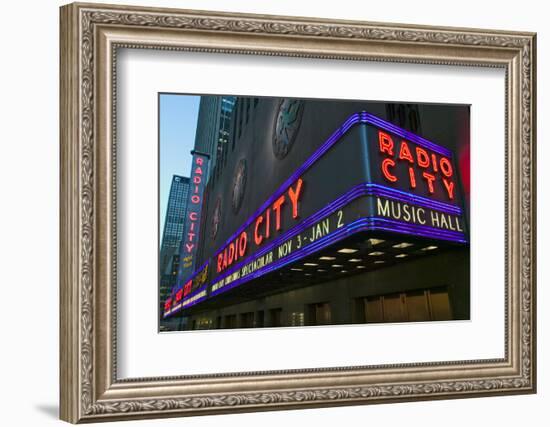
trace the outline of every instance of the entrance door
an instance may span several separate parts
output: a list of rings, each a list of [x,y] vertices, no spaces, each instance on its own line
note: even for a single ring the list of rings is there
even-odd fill
[[[382,297],[382,301],[384,317],[384,322],[402,322],[407,321],[406,300],[405,294],[395,294],[391,295],[386,295]]]
[[[446,289],[439,289],[430,291],[429,297],[431,315],[433,320],[452,320],[451,310],[449,298],[448,293]]]
[[[434,289],[419,290],[383,295],[371,296],[361,299],[364,309],[364,318],[367,323],[398,322],[417,321],[446,320],[452,320],[452,315],[448,292],[447,288],[432,288]]]

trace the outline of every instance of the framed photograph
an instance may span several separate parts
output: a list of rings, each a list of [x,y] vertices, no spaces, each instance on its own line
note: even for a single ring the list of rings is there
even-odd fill
[[[535,89],[536,34],[526,33],[103,5],[73,4],[61,7],[61,346],[60,350],[61,418],[72,423],[84,422],[527,393],[536,391],[535,280],[536,276]]]

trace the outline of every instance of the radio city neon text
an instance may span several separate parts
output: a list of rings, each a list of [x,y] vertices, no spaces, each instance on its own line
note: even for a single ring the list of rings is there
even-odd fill
[[[418,146],[414,146],[413,143],[402,140],[397,144],[390,134],[382,131],[378,131],[379,152],[385,156],[381,162],[381,170],[384,177],[389,182],[394,183],[398,181],[398,177],[395,172],[395,168],[408,167],[408,181],[410,189],[415,189],[420,185],[426,186],[430,194],[434,194],[436,185],[441,185],[449,200],[455,199],[455,186],[453,180],[454,171],[450,160],[446,157]]]
[[[303,181],[300,177],[296,182],[292,185],[263,212],[257,216],[253,222],[253,226],[248,230],[244,230],[217,255],[216,272],[220,273],[246,255],[249,245],[253,243],[255,247],[259,247],[273,235],[280,231],[282,227],[282,212],[286,209],[290,209],[291,216],[293,220],[299,220],[299,204],[302,193]]]

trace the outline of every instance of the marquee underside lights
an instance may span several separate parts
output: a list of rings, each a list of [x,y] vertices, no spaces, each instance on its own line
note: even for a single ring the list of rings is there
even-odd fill
[[[323,250],[360,234],[365,234],[364,240],[371,248],[364,258],[375,259],[384,253],[374,248],[386,240],[368,236],[375,232],[391,233],[401,237],[395,243],[395,248],[405,249],[412,245],[405,240],[407,236],[460,244],[468,244],[467,226],[461,205],[462,201],[451,151],[363,111],[353,115],[322,144],[225,242],[190,278],[179,280],[165,306],[164,317],[169,316],[283,268],[306,275],[316,271],[326,274],[324,269],[316,269],[318,260],[335,260],[330,256],[320,256]],[[317,201],[326,199],[328,189],[317,182],[319,174],[328,165],[333,150],[350,150],[349,156],[364,158],[365,169],[353,175],[346,190],[321,205]],[[355,247],[341,246],[338,255],[350,255],[350,268],[357,270],[353,264],[362,261]],[[363,126],[362,139],[350,141],[349,131],[355,126]],[[314,262],[296,263],[318,253]],[[428,241],[423,248],[437,247]],[[408,254],[404,253],[395,255],[404,259]],[[430,249],[421,249],[425,254]]]

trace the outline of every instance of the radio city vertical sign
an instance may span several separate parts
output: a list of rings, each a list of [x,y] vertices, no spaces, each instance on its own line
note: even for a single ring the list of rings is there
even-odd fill
[[[200,227],[201,213],[203,202],[204,191],[208,174],[209,160],[209,155],[193,150],[191,153],[193,157],[190,179],[190,183],[188,199],[185,214],[184,230],[180,247],[180,268],[178,274],[178,283],[188,278],[194,272],[196,255],[198,247]]]

